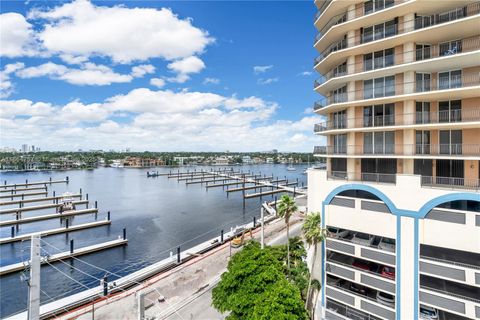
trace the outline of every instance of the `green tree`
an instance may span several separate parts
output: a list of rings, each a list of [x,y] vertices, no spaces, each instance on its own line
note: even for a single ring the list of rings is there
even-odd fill
[[[314,273],[314,269],[316,260],[317,250],[318,243],[323,242],[326,236],[326,229],[321,227],[321,216],[319,212],[313,212],[308,214],[306,218],[302,227],[303,234],[306,241],[309,245],[314,247],[312,265],[310,276],[308,283],[307,295],[306,300],[306,305],[307,307],[310,298],[312,277]]]
[[[312,279],[310,283],[310,286],[313,292],[315,293],[313,299],[312,315],[311,318],[314,319],[315,319],[315,312],[318,299],[318,295],[321,289],[321,284],[319,280],[317,279]]]
[[[278,249],[267,246],[262,251],[258,242],[248,242],[243,249],[234,255],[228,264],[227,271],[222,274],[220,282],[212,291],[212,305],[221,312],[230,312],[227,319],[231,320],[250,319],[306,319],[306,311],[298,288],[287,280],[283,271],[284,267],[277,255]],[[277,310],[274,315],[272,308]]]
[[[287,239],[289,240],[290,239],[289,234],[289,225],[290,217],[297,211],[297,207],[294,199],[291,197],[287,195],[283,195],[280,200],[278,207],[277,214],[282,218],[284,218],[287,230]],[[290,269],[290,247],[289,242],[288,240],[287,242],[287,268]]]

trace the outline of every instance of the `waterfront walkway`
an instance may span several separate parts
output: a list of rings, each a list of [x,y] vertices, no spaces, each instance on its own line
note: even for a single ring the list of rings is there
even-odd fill
[[[98,320],[107,319],[138,319],[138,295],[141,293],[145,294],[145,318],[166,319],[172,320],[183,319],[224,319],[224,317],[211,306],[211,290],[217,283],[221,274],[225,271],[230,254],[230,248],[228,242],[175,268],[154,277],[143,284],[135,287],[93,304],[87,305],[57,318],[64,319],[94,319]],[[286,244],[286,227],[283,219],[276,219],[265,226],[265,240],[267,244]],[[291,218],[290,227],[290,236],[292,237],[300,234],[302,216],[298,214]],[[260,239],[260,228],[254,232],[254,239]],[[232,248],[232,254],[239,250]],[[244,238],[250,239],[248,232]]]

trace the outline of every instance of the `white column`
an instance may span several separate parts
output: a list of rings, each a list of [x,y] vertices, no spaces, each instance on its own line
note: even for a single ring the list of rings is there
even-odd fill
[[[347,20],[349,21],[356,18],[356,12],[355,7],[357,6],[354,4],[352,4],[348,6],[347,13]]]
[[[400,246],[399,251],[397,248],[397,256],[400,252],[400,265],[397,265],[396,274],[400,279],[400,283],[397,278],[397,286],[400,285],[400,300],[396,300],[401,302],[400,308],[397,307],[397,312],[401,312],[400,317],[399,318],[397,313],[397,319],[414,319],[414,289],[415,267],[416,262],[414,253],[415,237],[415,226],[414,219],[409,217],[399,217],[401,225],[400,237],[397,234],[397,241],[400,240]]]
[[[28,306],[28,320],[36,320],[40,318],[40,269],[41,265],[40,260],[40,234],[36,234],[31,237],[31,251],[30,270]]]

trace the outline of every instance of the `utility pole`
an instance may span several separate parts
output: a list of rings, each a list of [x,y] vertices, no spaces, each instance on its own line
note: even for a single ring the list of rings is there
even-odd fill
[[[29,289],[28,312],[28,320],[38,320],[40,317],[40,269],[41,265],[40,258],[41,258],[40,251],[40,234],[36,234],[31,236],[31,247],[30,270]]]
[[[145,293],[141,292],[139,292],[138,295],[138,303],[137,301],[138,307],[138,320],[144,320],[145,318]]]
[[[264,203],[261,208],[261,249],[264,249],[264,209],[265,211],[264,207],[265,203]]]

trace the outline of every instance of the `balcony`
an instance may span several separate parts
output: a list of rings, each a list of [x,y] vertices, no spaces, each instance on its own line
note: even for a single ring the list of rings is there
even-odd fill
[[[396,184],[396,174],[378,173],[371,173],[359,172],[359,173],[339,171],[331,171],[327,173],[327,179],[332,180],[352,181],[361,182],[383,183]]]
[[[328,121],[316,124],[314,127],[314,132],[319,133],[332,130],[339,130],[343,131],[351,129],[371,129],[379,128],[380,129],[391,126],[413,126],[418,127],[425,126],[429,126],[433,124],[461,124],[462,126],[466,123],[480,121],[480,106],[473,109],[463,110],[458,110],[431,112],[423,112],[396,114],[376,116],[366,116],[350,118],[348,119],[344,118],[339,121]]]
[[[359,74],[365,72],[400,66],[423,61],[430,61],[434,59],[453,56],[463,53],[472,52],[480,49],[480,37],[472,37],[458,41],[458,43],[451,48],[443,43],[422,48],[390,55],[374,58],[370,60],[357,62],[356,63],[346,64],[344,70],[339,71],[336,67],[328,72],[315,81],[315,89],[331,79],[332,79],[349,75]],[[412,56],[412,59],[405,59],[409,56]],[[352,70],[352,72],[348,74],[347,70]]]
[[[422,176],[421,183],[422,187],[437,187],[451,189],[465,189],[474,191],[479,192],[480,190],[480,179],[473,179],[450,177],[442,177]]]
[[[413,94],[419,95],[423,93],[428,97],[447,90],[468,88],[480,85],[480,74],[475,73],[464,75],[454,75],[447,77],[442,77],[427,80],[396,82],[396,79],[384,79],[393,77],[381,77],[386,81],[376,87],[363,85],[366,87],[358,90],[348,90],[347,92],[331,94],[324,98],[316,101],[314,111],[319,111],[329,107],[334,104],[354,103],[358,105],[360,101],[365,101],[365,103],[370,103],[369,100],[382,100],[374,103],[397,101],[397,96]],[[376,78],[363,81],[374,81]],[[444,98],[436,96],[439,100]]]
[[[334,300],[327,298],[326,305],[326,319],[351,319],[374,320],[380,320],[381,318],[376,317],[367,313],[351,307],[347,305],[337,302]]]
[[[480,144],[430,144],[426,145],[416,144],[383,144],[379,145],[347,145],[327,146],[321,149],[314,149],[314,154],[335,155],[364,156],[383,156],[406,157],[422,156],[422,158],[429,157],[457,157],[467,156],[480,157]]]
[[[383,29],[381,35],[377,32],[366,32],[359,38],[354,37],[350,38],[345,37],[342,41],[346,44],[342,49],[354,47],[366,43],[386,38],[419,30],[457,20],[459,20],[476,15],[480,14],[480,2],[476,2],[449,11],[425,17],[426,16],[421,16],[417,17],[412,20],[408,20],[401,23],[394,23]],[[314,61],[314,66],[321,62],[332,53],[339,50],[332,50],[338,43],[338,41],[321,52],[319,56]],[[322,37],[318,35],[315,38],[315,44]]]

